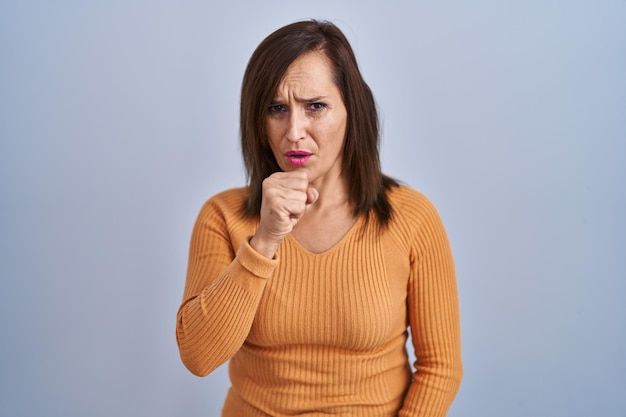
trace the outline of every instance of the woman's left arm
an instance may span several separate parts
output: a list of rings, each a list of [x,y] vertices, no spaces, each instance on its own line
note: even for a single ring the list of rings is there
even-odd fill
[[[416,359],[414,376],[402,408],[398,417],[442,417],[446,415],[457,393],[463,374],[459,304],[455,270],[451,248],[442,222],[435,208],[430,202],[426,201],[420,214],[412,249],[411,270],[408,289],[408,313]]]

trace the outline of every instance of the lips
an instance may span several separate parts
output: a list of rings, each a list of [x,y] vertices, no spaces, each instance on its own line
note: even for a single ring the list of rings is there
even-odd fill
[[[295,165],[302,165],[308,161],[308,160],[312,154],[310,152],[301,150],[295,150],[291,151],[286,151],[285,155],[289,161],[291,163]]]

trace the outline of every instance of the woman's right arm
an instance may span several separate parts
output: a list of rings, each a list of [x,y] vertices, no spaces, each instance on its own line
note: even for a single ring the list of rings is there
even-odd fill
[[[245,238],[235,253],[235,244],[228,230],[226,216],[232,225],[246,223],[239,215],[239,210],[224,210],[214,201],[209,201],[200,212],[192,234],[186,284],[182,304],[178,312],[176,332],[180,355],[186,367],[196,375],[205,376],[233,356],[243,344],[250,330],[266,283],[279,263],[275,256],[281,241],[287,236],[304,213],[306,206],[315,202],[320,194],[309,186],[307,174],[301,172],[277,172],[264,180],[259,225],[252,238]]]
[[[249,332],[267,280],[272,274],[278,263],[277,259],[268,259],[251,248],[248,239],[244,239],[235,254],[226,225],[225,213],[214,203],[210,201],[202,208],[194,227],[191,240],[186,281],[182,304],[177,314],[176,335],[181,358],[186,367],[195,375],[205,376],[232,357],[241,347]]]

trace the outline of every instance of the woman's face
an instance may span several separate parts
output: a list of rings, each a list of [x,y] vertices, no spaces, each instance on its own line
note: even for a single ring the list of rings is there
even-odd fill
[[[326,180],[341,175],[342,154],[345,139],[347,120],[347,113],[340,90],[334,83],[331,67],[321,52],[309,52],[296,59],[288,68],[277,89],[266,119],[266,128],[271,148],[280,168],[284,171],[302,170],[308,173],[310,183],[320,185]]]

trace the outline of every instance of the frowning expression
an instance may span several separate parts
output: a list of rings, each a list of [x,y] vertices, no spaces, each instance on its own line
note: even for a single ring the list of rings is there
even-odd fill
[[[347,121],[347,111],[340,91],[333,79],[332,68],[324,54],[320,52],[309,52],[300,56],[289,66],[277,88],[266,119],[266,128],[270,146],[278,164],[283,171],[302,170],[307,172],[312,183],[335,177],[341,176],[342,154],[345,140]]]

